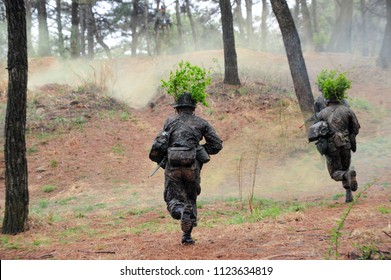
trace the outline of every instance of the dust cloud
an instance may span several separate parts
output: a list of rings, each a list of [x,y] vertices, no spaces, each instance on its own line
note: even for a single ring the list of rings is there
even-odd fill
[[[187,60],[194,64],[207,68],[209,70],[213,68],[223,69],[221,63],[221,51],[212,52],[199,55],[192,54],[152,57],[147,57],[127,58],[108,60],[66,60],[62,61],[54,58],[50,58],[34,59],[30,61],[29,82],[29,89],[33,89],[48,84],[56,83],[59,84],[67,84],[75,88],[82,87],[90,84],[94,84],[107,89],[106,92],[109,96],[115,97],[125,102],[130,106],[134,108],[141,108],[147,105],[150,100],[154,98],[159,91],[161,83],[161,79],[167,79],[171,70],[175,70],[180,60]]]
[[[324,158],[317,153],[313,144],[308,144],[305,133],[298,128],[303,121],[297,104],[292,103],[288,111],[277,106],[262,116],[257,112],[249,112],[256,121],[247,127],[241,127],[239,135],[224,140],[224,148],[220,155],[212,157],[212,161],[202,170],[202,182],[203,192],[200,199],[236,197],[248,197],[253,190],[255,197],[281,199],[298,199],[305,197],[331,196],[344,192],[339,182],[335,182],[329,177]],[[160,80],[168,78],[170,70],[176,67],[180,60],[186,60],[203,67],[222,77],[224,72],[223,54],[222,50],[210,51],[152,57],[125,58],[116,60],[74,61],[61,62],[55,59],[31,61],[29,84],[30,88],[50,83],[68,84],[77,87],[92,81],[107,85],[109,95],[116,97],[135,108],[142,108],[159,93]],[[374,59],[345,54],[309,54],[305,55],[306,63],[314,96],[318,95],[315,76],[324,68],[346,71],[349,78],[353,79],[353,86],[349,93],[351,106],[356,113],[362,126],[358,139],[358,151],[352,157],[352,163],[357,171],[360,187],[376,178],[390,178],[388,167],[391,161],[390,153],[391,147],[391,102],[387,95],[390,91],[389,72],[376,68]],[[286,56],[239,49],[238,60],[241,82],[245,85],[249,78],[262,83],[277,83],[287,88],[294,100],[293,88]],[[221,119],[217,116],[209,121],[218,128],[224,121],[234,127],[237,120],[226,115]],[[261,138],[263,142],[258,161],[254,159],[256,143]],[[242,159],[241,170],[237,167]],[[257,161],[257,169],[253,167]]]

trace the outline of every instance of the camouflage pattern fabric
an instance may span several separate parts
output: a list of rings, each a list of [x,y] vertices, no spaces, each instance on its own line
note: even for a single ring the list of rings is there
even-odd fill
[[[165,168],[165,175],[164,198],[167,205],[167,209],[174,219],[180,219],[184,205],[191,204],[193,208],[194,219],[196,220],[197,214],[196,200],[201,191],[200,180],[201,182],[200,173],[203,164],[197,160],[190,166],[173,166],[168,163]],[[171,134],[169,147],[181,147],[196,148],[201,140],[205,139],[204,147],[208,154],[217,154],[222,148],[222,142],[213,127],[205,120],[193,114],[192,111],[183,111],[173,117],[167,119],[164,126],[164,131],[174,127]]]
[[[327,121],[330,129],[333,135],[328,138],[328,146],[325,155],[327,159],[327,164],[329,173],[332,179],[336,181],[342,181],[343,188],[350,188],[344,174],[349,170],[351,160],[351,149],[352,145],[349,135],[352,134],[356,135],[359,133],[360,125],[354,112],[349,108],[339,103],[333,103],[321,111],[318,116],[318,119],[322,121]]]

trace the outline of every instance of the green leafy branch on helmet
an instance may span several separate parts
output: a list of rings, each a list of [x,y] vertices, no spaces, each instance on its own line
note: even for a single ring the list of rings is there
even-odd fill
[[[211,84],[211,78],[208,73],[205,69],[195,65],[191,65],[189,61],[179,61],[179,67],[174,73],[171,69],[169,79],[166,81],[161,79],[161,86],[166,89],[166,93],[173,96],[176,102],[178,99],[184,92],[188,92],[191,96],[193,100],[202,104],[208,107],[208,103],[205,98],[209,95],[205,93],[206,87]]]
[[[341,100],[347,97],[346,92],[351,86],[351,82],[346,76],[346,72],[339,73],[335,70],[331,70],[323,69],[317,77],[317,82],[319,90],[321,91],[326,99],[332,99]]]

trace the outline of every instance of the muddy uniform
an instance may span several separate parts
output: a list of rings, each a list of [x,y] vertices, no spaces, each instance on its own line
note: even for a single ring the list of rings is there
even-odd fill
[[[192,212],[191,219],[194,221],[192,226],[196,226],[197,213],[196,200],[201,191],[200,180],[200,171],[202,167],[202,163],[198,159],[190,166],[173,166],[168,162],[165,169],[165,180],[164,199],[167,204],[167,208],[169,212],[174,219],[181,219],[184,206],[190,204],[192,207]],[[208,154],[217,154],[222,148],[222,142],[216,132],[207,121],[194,115],[192,111],[182,111],[177,115],[168,119],[163,127],[165,131],[171,130],[169,147],[185,147],[195,149],[199,146],[199,142],[204,138],[206,142],[203,146]]]
[[[359,132],[360,126],[355,113],[349,108],[343,105],[339,102],[332,102],[329,106],[322,110],[318,115],[318,120],[323,121],[327,121],[332,135],[327,139],[328,143],[327,151],[325,155],[327,159],[327,164],[329,173],[332,179],[336,181],[342,181],[342,185],[347,191],[347,202],[352,199],[348,193],[350,190],[354,191],[358,188],[355,179],[356,174],[355,171],[348,171],[351,163],[351,150],[355,152],[356,148],[355,137]],[[351,185],[352,177],[354,178],[355,185]]]
[[[323,94],[322,94],[318,96],[315,101],[314,104],[315,117],[317,117],[319,115],[320,111],[326,108],[327,107],[326,102],[326,100]],[[347,106],[345,107],[350,107],[348,102],[346,99],[342,99],[341,104],[342,105]]]

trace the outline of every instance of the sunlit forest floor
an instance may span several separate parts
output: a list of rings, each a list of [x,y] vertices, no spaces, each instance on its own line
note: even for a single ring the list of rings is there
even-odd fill
[[[361,122],[357,151],[353,156],[353,164],[358,173],[359,187],[354,205],[344,203],[344,191],[340,184],[330,179],[324,161],[312,143],[308,143],[292,84],[286,56],[239,49],[238,56],[241,86],[223,85],[223,55],[221,51],[200,52],[178,56],[101,61],[63,64],[52,58],[31,60],[29,74],[27,153],[29,166],[30,214],[29,231],[14,236],[0,235],[0,259],[337,259],[390,259],[391,245],[391,170],[391,89],[390,72],[375,67],[375,58],[332,54],[307,54],[305,58],[314,95],[318,94],[315,82],[317,73],[324,68],[336,68],[345,72],[353,81],[349,102]],[[210,69],[214,83],[208,88],[210,108],[198,107],[195,113],[209,120],[224,141],[224,149],[202,169],[202,192],[199,198],[199,222],[193,233],[197,244],[193,246],[180,246],[181,231],[178,222],[171,219],[165,208],[162,195],[164,175],[161,169],[152,177],[148,177],[156,165],[147,158],[150,145],[167,117],[173,114],[171,97],[164,95],[159,88],[160,81],[181,58]],[[0,217],[4,216],[4,160],[1,152],[0,197]],[[3,91],[1,105],[1,121],[5,122],[5,95]],[[0,87],[6,85],[5,72],[0,74]]]

